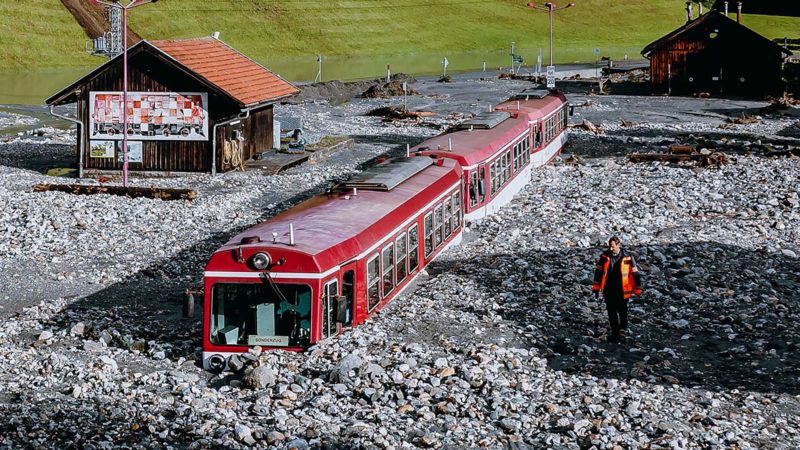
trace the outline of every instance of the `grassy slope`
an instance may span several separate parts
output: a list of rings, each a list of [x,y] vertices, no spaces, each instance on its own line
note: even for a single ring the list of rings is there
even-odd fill
[[[98,61],[84,52],[85,34],[68,10],[57,0],[0,0],[0,28],[2,35],[0,49],[0,70],[27,67],[83,67],[95,65]]]
[[[175,38],[208,35],[213,31],[221,31],[223,40],[257,60],[318,53],[329,55],[380,55],[450,51],[483,51],[507,48],[512,39],[522,48],[547,47],[548,37],[547,14],[525,8],[526,0],[314,0],[164,0],[131,11],[131,27],[149,39]],[[577,59],[577,55],[591,55],[591,48],[620,49],[635,53],[653,40],[680,25],[684,19],[683,0],[574,0],[577,7],[556,13],[556,54],[567,60]],[[83,53],[84,34],[58,0],[3,0],[0,4],[0,29],[6,30],[0,52],[0,68],[91,66],[99,61]],[[800,19],[745,16],[745,24],[770,37],[800,35]]]

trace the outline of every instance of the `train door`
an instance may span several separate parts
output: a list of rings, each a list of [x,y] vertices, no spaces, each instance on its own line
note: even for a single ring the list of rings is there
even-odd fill
[[[355,309],[356,287],[356,268],[357,262],[355,261],[342,266],[340,270],[340,277],[342,281],[340,301],[344,303],[344,306],[339,307],[344,309],[344,311],[341,323],[346,326],[352,325],[354,318]]]
[[[339,296],[339,282],[338,278],[334,278],[323,284],[321,310],[321,324],[320,339],[324,339],[338,334],[341,328],[337,315],[337,299]]]
[[[474,169],[469,172],[468,187],[468,205],[470,211],[479,204],[479,186],[478,171]]]

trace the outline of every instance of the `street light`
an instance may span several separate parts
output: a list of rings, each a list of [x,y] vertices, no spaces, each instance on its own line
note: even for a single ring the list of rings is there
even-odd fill
[[[536,5],[533,1],[526,4],[530,8],[545,11],[547,11],[549,16],[550,57],[550,66],[553,66],[553,12],[569,8],[575,6],[575,3],[570,3],[565,6],[559,7],[553,3],[549,2],[542,6],[540,5]]]
[[[104,5],[108,7],[121,9],[123,16],[123,97],[122,105],[123,117],[123,186],[128,188],[128,158],[127,135],[128,134],[127,97],[128,86],[127,51],[128,47],[127,42],[127,10],[150,3],[154,3],[159,0],[128,0],[123,5],[123,0],[115,0],[111,1],[99,0],[91,0],[92,3]]]

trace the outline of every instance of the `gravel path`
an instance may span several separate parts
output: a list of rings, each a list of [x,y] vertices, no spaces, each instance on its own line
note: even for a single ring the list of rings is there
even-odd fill
[[[163,180],[134,180],[140,185],[193,186],[202,195],[191,203],[30,192],[31,183],[53,180],[25,167],[24,161],[52,153],[69,154],[69,146],[24,141],[0,146],[0,279],[3,283],[0,341],[0,446],[42,448],[374,448],[453,447],[596,449],[661,448],[797,448],[800,444],[800,334],[797,330],[800,277],[800,161],[762,156],[765,146],[799,145],[780,133],[797,122],[791,115],[765,116],[764,123],[719,129],[725,118],[714,116],[688,123],[699,112],[725,108],[725,101],[675,106],[672,112],[661,98],[597,97],[573,121],[589,118],[607,131],[601,138],[576,129],[568,151],[579,158],[534,172],[532,183],[500,214],[470,226],[464,243],[442,256],[415,289],[362,326],[300,354],[254,352],[243,358],[244,373],[214,376],[197,368],[200,321],[179,318],[181,290],[199,284],[204,260],[227,236],[301,200],[387,151],[402,153],[404,145],[437,133],[464,114],[475,113],[520,84],[485,80],[461,80],[449,86],[423,80],[414,87],[427,95],[409,99],[409,104],[441,113],[423,124],[385,124],[361,114],[385,101],[359,100],[332,108],[322,102],[281,106],[287,115],[300,114],[314,132],[357,135],[356,149],[270,178],[253,172]],[[607,343],[605,311],[589,294],[594,261],[609,234],[618,234],[635,253],[645,275],[645,294],[633,304],[631,329],[622,344]],[[734,162],[719,168],[627,163],[618,154],[664,147],[685,140],[733,150]],[[635,126],[619,127],[619,119],[634,120]]]

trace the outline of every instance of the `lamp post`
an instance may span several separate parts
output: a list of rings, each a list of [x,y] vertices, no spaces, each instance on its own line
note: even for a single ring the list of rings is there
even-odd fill
[[[127,40],[127,10],[150,3],[154,3],[159,0],[128,0],[124,3],[120,0],[107,1],[103,0],[90,0],[94,3],[104,5],[111,8],[117,8],[122,11],[123,19],[122,27],[123,31],[123,97],[122,102],[123,124],[123,142],[122,146],[123,156],[123,186],[128,188],[128,164],[129,160],[128,155],[127,137],[128,131],[127,99],[128,83],[127,52],[128,47]]]
[[[547,11],[549,16],[549,28],[550,62],[549,66],[553,66],[553,12],[569,8],[575,6],[575,3],[570,3],[564,6],[560,7],[551,2],[546,3],[542,7],[541,5],[537,5],[533,2],[529,2],[527,5],[529,8],[538,10]]]

